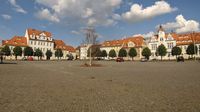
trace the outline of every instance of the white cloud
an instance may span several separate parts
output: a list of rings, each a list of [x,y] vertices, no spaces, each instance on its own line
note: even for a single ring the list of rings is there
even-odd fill
[[[182,15],[178,15],[176,18],[176,21],[175,22],[171,22],[164,24],[163,23],[163,27],[167,30],[174,30],[178,33],[183,33],[187,32],[198,31],[200,30],[199,26],[199,22],[198,22],[194,20],[186,20]]]
[[[38,12],[35,16],[40,19],[43,19],[48,20],[52,22],[59,22],[60,21],[58,17],[55,15],[51,14],[51,12],[47,9],[42,9],[42,10]]]
[[[152,31],[149,32],[145,34],[136,34],[132,36],[143,36],[145,38],[152,37],[155,33]]]
[[[10,20],[12,17],[11,16],[6,14],[2,14],[1,16],[6,20]]]
[[[9,3],[13,6],[14,6],[16,11],[20,13],[26,14],[28,12],[26,11],[20,6],[16,3],[16,0],[9,0]]]
[[[136,22],[141,21],[147,19],[153,18],[153,17],[168,13],[172,12],[176,10],[176,8],[172,8],[166,1],[158,1],[153,5],[145,8],[144,9],[142,5],[137,4],[133,4],[131,7],[130,11],[127,12],[122,14],[123,19],[129,22]]]
[[[82,24],[91,25],[97,25],[106,26],[115,24],[117,20],[117,18],[113,18],[113,15],[115,15],[114,10],[119,7],[122,2],[122,0],[35,0],[37,4],[41,4],[39,5],[46,8],[52,13],[48,13],[53,16],[55,16],[56,14],[57,19],[64,21],[75,22]],[[48,20],[50,20],[47,18],[42,18]],[[42,12],[40,11],[36,12],[38,13]]]
[[[78,31],[73,30],[72,32],[71,30],[71,33],[76,35],[80,35],[81,33],[82,32]]]

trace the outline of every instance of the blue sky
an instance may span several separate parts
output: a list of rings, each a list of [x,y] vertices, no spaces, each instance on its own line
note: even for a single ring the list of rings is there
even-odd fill
[[[98,40],[102,42],[102,41],[107,40],[118,39],[122,38],[126,36],[139,35],[148,36],[153,34],[153,32],[156,32],[156,27],[162,23],[167,32],[172,30],[178,33],[184,33],[194,31],[199,31],[199,27],[200,15],[198,11],[200,11],[200,6],[199,8],[200,1],[198,0],[155,0],[0,0],[0,41],[3,39],[9,39],[15,35],[23,36],[26,28],[31,28],[48,31],[52,33],[55,39],[60,39],[64,40],[66,44],[77,46],[81,43],[84,37],[83,29],[89,26],[94,26],[99,36]]]

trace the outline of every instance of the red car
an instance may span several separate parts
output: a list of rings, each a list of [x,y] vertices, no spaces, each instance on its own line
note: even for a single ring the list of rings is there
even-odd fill
[[[116,60],[116,62],[124,62],[124,59],[120,57],[119,56]]]

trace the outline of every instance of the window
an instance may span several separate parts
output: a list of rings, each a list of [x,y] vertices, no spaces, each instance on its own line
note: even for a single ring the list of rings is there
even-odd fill
[[[47,47],[49,45],[47,41]]]
[[[152,50],[156,50],[157,48],[157,44],[152,44]]]
[[[168,49],[172,49],[173,47],[173,43],[167,43]]]
[[[34,41],[34,45],[36,45],[36,41]]]
[[[38,45],[40,45],[40,42],[38,42]]]
[[[163,41],[163,39],[164,38],[160,37],[160,41]]]

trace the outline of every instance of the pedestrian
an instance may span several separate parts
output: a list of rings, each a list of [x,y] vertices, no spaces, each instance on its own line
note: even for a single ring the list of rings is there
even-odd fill
[[[3,63],[3,56],[1,54],[0,57],[1,63]]]

